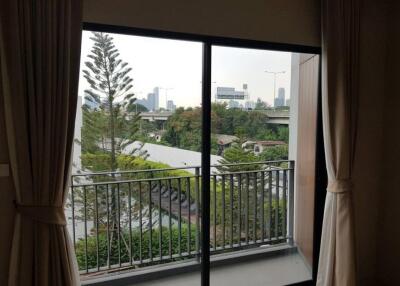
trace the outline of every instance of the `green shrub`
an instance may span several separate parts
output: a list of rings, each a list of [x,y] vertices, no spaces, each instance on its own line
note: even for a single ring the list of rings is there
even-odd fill
[[[132,257],[134,261],[140,261],[140,254],[143,261],[150,259],[150,231],[143,232],[140,245],[140,233],[138,229],[132,230]],[[89,269],[97,267],[97,239],[95,234],[91,234],[87,239],[87,263]],[[99,267],[107,266],[108,253],[107,242],[107,232],[101,231],[98,236],[99,252]],[[130,258],[129,245],[129,231],[122,231],[120,239],[121,263],[128,263]],[[85,240],[80,238],[76,244],[76,255],[80,271],[86,269]],[[159,236],[160,232],[157,226],[152,230],[152,241],[151,246],[153,258],[159,258],[160,251],[159,246]],[[118,238],[114,232],[114,236],[110,251],[110,265],[119,264]],[[162,227],[162,256],[169,256],[169,240],[170,230],[166,227]],[[177,226],[173,226],[171,229],[172,254],[179,254],[179,231]],[[180,239],[181,251],[183,253],[188,251],[188,228],[187,224],[182,224],[181,237]],[[190,246],[191,251],[194,252],[196,247],[195,238],[196,240],[196,232],[195,225],[191,225]],[[147,262],[142,265],[147,265],[152,262]]]

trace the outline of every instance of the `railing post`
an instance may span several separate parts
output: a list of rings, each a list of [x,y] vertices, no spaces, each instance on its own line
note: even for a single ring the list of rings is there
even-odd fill
[[[201,258],[200,251],[200,218],[199,220],[200,212],[200,198],[199,194],[200,186],[199,181],[200,183],[200,167],[196,167],[195,170],[195,193],[196,199],[195,197],[196,205],[196,242],[195,240],[196,246],[196,258],[199,263],[200,261],[200,256]]]
[[[289,161],[289,205],[288,216],[289,214],[288,221],[288,241],[290,245],[293,245],[294,241],[293,242],[294,230],[294,182],[295,162],[293,161]]]
[[[71,179],[71,183],[70,187],[71,191],[71,203],[72,219],[72,223],[73,241],[74,249],[76,252],[76,238],[75,221],[75,206],[74,189],[74,177],[72,174]]]
[[[83,188],[83,193],[84,215],[84,235],[85,233],[84,239],[85,245],[84,249],[85,257],[85,270],[87,274],[88,272],[88,248],[87,229],[87,190],[85,186]]]

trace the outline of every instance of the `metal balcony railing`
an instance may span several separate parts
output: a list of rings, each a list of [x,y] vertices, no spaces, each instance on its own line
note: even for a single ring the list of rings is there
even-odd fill
[[[93,274],[131,268],[138,268],[168,262],[186,259],[198,259],[200,252],[201,198],[201,166],[191,166],[190,167],[76,174],[72,175],[69,198],[66,211],[81,274]],[[210,250],[212,254],[281,243],[292,243],[293,231],[293,215],[294,161],[270,161],[219,165],[211,166],[212,174],[210,178]]]

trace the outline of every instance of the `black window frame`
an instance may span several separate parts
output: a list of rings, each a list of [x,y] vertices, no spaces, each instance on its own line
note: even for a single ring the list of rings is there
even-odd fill
[[[211,68],[212,46],[217,46],[267,50],[285,52],[304,53],[320,55],[322,51],[321,47],[281,43],[247,39],[196,34],[152,29],[131,27],[88,22],[84,22],[82,27],[84,31],[93,31],[136,36],[152,37],[163,39],[190,41],[199,42],[203,44],[202,72],[202,153],[201,157],[202,175],[202,179],[201,183],[202,189],[209,189],[210,185],[209,177],[210,173],[211,129],[211,120],[209,120],[211,113]],[[324,207],[326,193],[327,179],[323,138],[322,122],[321,87],[321,61],[319,67],[318,99],[316,141],[315,186],[313,249],[312,280],[296,283],[290,285],[315,285],[317,274]],[[210,286],[210,252],[209,247],[204,247],[210,244],[210,234],[209,230],[210,222],[210,193],[201,191],[202,208],[201,241],[201,259],[200,263],[201,271],[201,286]],[[115,285],[122,285],[120,282]]]

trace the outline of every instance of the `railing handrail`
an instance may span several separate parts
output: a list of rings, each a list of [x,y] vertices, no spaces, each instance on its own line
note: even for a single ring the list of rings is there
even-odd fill
[[[112,171],[106,171],[86,173],[81,174],[79,173],[72,174],[71,177],[76,177],[93,176],[100,175],[117,174],[138,173],[157,172],[177,170],[194,169],[198,168],[201,169],[201,165],[194,165],[190,166],[174,167],[162,168],[150,169],[138,170],[134,170]],[[279,163],[283,163],[288,162],[286,163],[294,162],[294,160],[275,160],[271,161],[266,161],[248,162],[236,163],[216,164],[210,165],[210,168],[214,168],[228,166],[236,166],[251,165],[272,164]]]
[[[194,174],[195,175],[181,176],[162,177],[156,178],[147,178],[127,180],[106,181],[102,182],[87,183],[79,184],[74,184],[70,186],[72,187],[83,187],[103,185],[122,184],[134,183],[143,182],[164,181],[169,180],[180,179],[195,178],[199,176]]]
[[[128,179],[122,180],[108,181],[88,183],[84,183],[72,184],[71,187],[85,187],[102,185],[123,184],[143,182],[164,181],[178,179],[183,179],[201,177],[201,175],[192,174],[194,175],[180,176],[161,177],[155,178]],[[277,169],[255,170],[251,170],[231,172],[212,174],[209,177],[220,176],[238,175],[243,174],[250,174],[262,172],[267,172],[265,173],[276,171],[286,171],[293,170],[293,168],[275,168]]]

